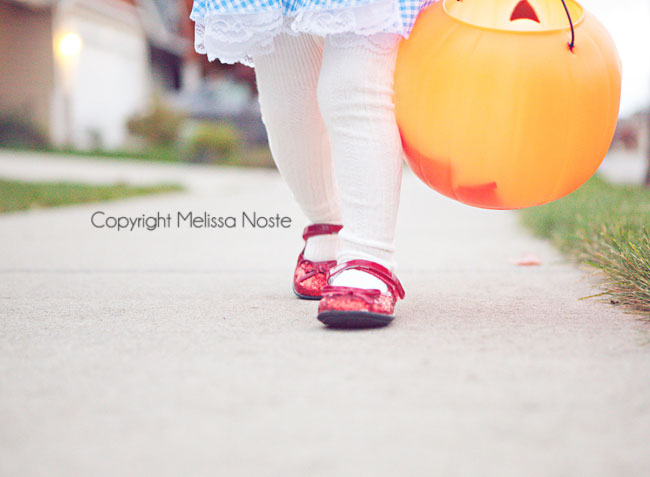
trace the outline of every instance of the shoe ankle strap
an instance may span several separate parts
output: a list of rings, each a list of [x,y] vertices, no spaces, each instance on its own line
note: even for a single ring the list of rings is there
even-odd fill
[[[303,239],[306,240],[311,237],[319,235],[324,235],[335,234],[339,232],[343,226],[336,224],[320,223],[312,224],[306,227],[303,231]]]
[[[329,270],[329,279],[342,272],[349,269],[357,269],[362,270],[374,276],[382,281],[390,288],[394,295],[395,295],[402,299],[405,297],[405,292],[399,280],[395,274],[384,266],[372,261],[360,259],[355,259],[340,263]]]

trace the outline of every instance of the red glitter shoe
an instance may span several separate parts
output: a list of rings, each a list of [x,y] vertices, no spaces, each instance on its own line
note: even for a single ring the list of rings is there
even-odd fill
[[[321,288],[327,284],[327,274],[330,268],[336,266],[336,260],[322,261],[311,261],[304,258],[305,245],[298,258],[296,268],[294,273],[293,288],[294,293],[300,298],[304,299],[317,300],[321,299]],[[308,238],[319,235],[337,234],[343,226],[341,225],[320,223],[306,226],[303,232],[303,238],[306,242]]]
[[[355,259],[340,264],[330,270],[328,284],[321,289],[323,297],[319,305],[318,314],[318,320],[331,327],[342,328],[368,328],[386,326],[394,319],[394,307],[398,298],[403,299],[405,295],[403,287],[395,274],[383,266],[371,261],[359,259]],[[377,289],[368,289],[352,287],[330,285],[329,281],[336,275],[347,269],[359,269],[376,277],[387,285],[388,291],[383,293]]]

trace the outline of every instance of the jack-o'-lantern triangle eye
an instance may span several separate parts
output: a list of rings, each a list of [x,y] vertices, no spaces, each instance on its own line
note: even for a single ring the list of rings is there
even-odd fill
[[[512,12],[510,19],[510,21],[521,19],[529,19],[534,21],[540,23],[539,19],[533,7],[529,4],[527,0],[520,0],[515,7]]]

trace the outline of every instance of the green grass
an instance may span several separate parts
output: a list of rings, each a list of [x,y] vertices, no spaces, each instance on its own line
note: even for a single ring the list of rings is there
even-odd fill
[[[123,184],[109,185],[90,185],[60,182],[56,183],[40,183],[0,180],[0,213],[14,211],[25,210],[34,208],[58,206],[62,205],[110,200],[135,196],[182,190],[180,186],[167,184],[143,187],[136,187]]]
[[[84,150],[62,147],[41,147],[36,149],[28,147],[8,147],[4,149],[28,152],[38,152],[73,157],[88,157],[92,158],[124,160],[137,160],[163,162],[180,162],[177,153],[173,147],[151,147],[145,152],[141,152],[121,150]]]
[[[5,149],[28,152],[46,153],[71,157],[86,157],[102,159],[151,161],[172,163],[177,162],[185,162],[180,157],[175,147],[171,146],[152,146],[144,152],[113,150],[108,151],[100,150],[83,150],[64,148],[47,147],[35,149],[24,147],[16,147],[4,148]],[[217,163],[223,166],[246,167],[275,168],[272,157],[268,148],[264,146],[246,147],[244,150],[230,161]]]
[[[599,268],[605,275],[604,288],[614,303],[621,303],[641,312],[650,312],[650,187],[612,185],[595,176],[589,182],[572,194],[553,203],[521,211],[523,221],[536,235],[550,239],[562,250],[581,262]]]

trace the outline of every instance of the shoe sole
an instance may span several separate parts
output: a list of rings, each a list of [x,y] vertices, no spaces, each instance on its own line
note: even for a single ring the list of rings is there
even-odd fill
[[[319,300],[323,297],[321,296],[315,296],[305,295],[300,293],[296,291],[295,287],[292,287],[292,290],[295,295],[301,299],[312,300]]]
[[[341,311],[333,310],[319,313],[317,317],[319,321],[332,328],[351,329],[373,328],[384,327],[393,322],[394,316],[384,314],[360,311]]]

